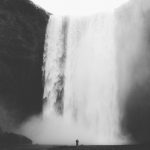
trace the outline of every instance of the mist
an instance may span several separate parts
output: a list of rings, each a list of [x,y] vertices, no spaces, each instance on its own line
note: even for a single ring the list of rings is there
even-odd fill
[[[31,118],[19,131],[33,139],[35,143],[54,144],[73,144],[77,138],[84,144],[121,144],[146,143],[150,140],[149,133],[150,129],[149,112],[149,59],[149,5],[148,1],[132,0],[117,9],[112,13],[97,14],[92,16],[83,18],[77,17],[61,19],[64,17],[54,15],[50,19],[50,28],[48,25],[47,36],[50,35],[49,41],[46,44],[46,52],[44,56],[48,59],[47,68],[50,72],[45,72],[45,91],[44,96],[46,100],[44,107],[43,115],[40,117]],[[102,45],[97,39],[100,39],[100,35],[93,32],[99,33],[100,23],[105,24],[109,23],[112,27],[110,31],[104,32],[103,38],[106,39]],[[107,91],[108,98],[103,98],[98,96],[96,91],[100,88],[103,92]],[[101,47],[105,42],[112,51],[110,53],[106,52],[108,47]],[[71,66],[66,74],[65,74],[64,69],[68,67],[67,63]],[[109,93],[108,87],[112,86],[113,86],[113,93]],[[111,18],[104,22],[103,18],[107,18],[107,14]],[[73,48],[72,53],[67,54],[65,52],[69,50]],[[98,87],[96,81],[100,83],[104,87]],[[91,49],[95,49],[95,54],[89,52]],[[103,20],[98,23],[98,18],[102,18],[99,16],[102,16]],[[100,54],[97,50],[98,46],[102,50]],[[67,62],[69,57],[75,62]],[[111,74],[106,71],[110,66]],[[90,99],[96,99],[100,98],[100,100],[96,100],[92,102]],[[76,66],[77,72],[71,69]],[[97,113],[101,118],[95,118]],[[65,30],[60,26],[64,26],[65,21]],[[94,31],[89,28],[94,26]],[[91,45],[98,45],[95,48]],[[72,76],[69,72],[74,72]],[[70,74],[69,78],[65,76]],[[56,45],[58,41],[60,45]],[[61,98],[57,97],[61,94]],[[70,97],[74,93],[74,97]],[[114,99],[111,95],[115,95]],[[80,99],[81,96],[85,100]],[[106,103],[102,103],[104,99]],[[74,92],[77,91],[77,96]],[[55,64],[54,67],[50,65]],[[89,101],[86,100],[90,97]],[[77,66],[79,62],[79,67]]]
[[[132,1],[128,4],[123,7],[126,13],[124,13],[120,8],[120,13],[119,17],[122,21],[121,28],[117,27],[117,31],[125,33],[124,34],[123,38],[118,37],[119,44],[118,47],[120,50],[120,54],[118,60],[120,63],[120,71],[121,75],[119,80],[120,88],[120,94],[121,102],[121,110],[124,112],[121,124],[123,130],[125,134],[129,134],[133,141],[140,143],[148,143],[150,138],[149,137],[149,133],[150,129],[149,126],[150,122],[149,115],[150,115],[149,108],[149,88],[150,90],[149,83],[149,79],[150,75],[149,64],[150,61],[149,56],[149,24],[150,22],[149,17],[150,3],[147,1],[142,1]],[[123,52],[121,55],[121,50]]]
[[[126,142],[125,138],[121,135],[119,127],[119,113],[117,107],[118,100],[117,97],[117,89],[116,85],[117,81],[116,55],[115,46],[113,38],[114,24],[114,16],[111,14],[100,13],[102,14],[93,15],[89,17],[78,17],[76,18],[56,16],[55,15],[51,16],[49,22],[47,30],[47,38],[44,56],[45,64],[45,84],[44,95],[47,101],[44,107],[43,116],[43,122],[34,122],[40,126],[36,131],[35,125],[32,125],[32,121],[27,124],[26,128],[30,138],[35,136],[35,142],[54,144],[73,144],[73,141],[78,138],[84,144],[122,144]],[[39,133],[40,137],[36,136],[38,131]],[[105,68],[102,67],[105,63]],[[28,131],[31,125],[31,128],[29,132]],[[61,92],[61,99],[60,97]]]
[[[45,144],[63,144],[72,145],[78,138],[81,144],[119,144],[150,143],[150,86],[149,82],[150,73],[149,69],[150,61],[149,47],[150,7],[150,2],[147,0],[131,0],[110,12],[107,11],[85,16],[53,15],[47,13],[33,4],[23,0],[10,0],[6,1],[2,0],[0,6],[2,10],[0,13],[0,33],[1,31],[0,42],[1,47],[0,54],[0,67],[1,65],[0,74],[1,79],[0,90],[0,126],[3,131],[12,131],[26,136],[32,139],[34,143]]]

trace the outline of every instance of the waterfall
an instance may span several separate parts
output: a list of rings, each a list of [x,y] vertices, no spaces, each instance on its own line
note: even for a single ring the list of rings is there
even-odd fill
[[[52,125],[58,117],[60,120],[56,122],[55,126],[59,126],[59,129],[55,128],[55,131],[58,135],[55,140],[59,139],[59,135],[65,130],[64,138],[67,136],[81,139],[84,143],[88,144],[88,142],[94,144],[117,144],[122,142],[119,124],[119,110],[118,101],[117,58],[117,50],[115,42],[115,33],[114,35],[116,21],[113,13],[102,13],[86,17],[74,17],[50,16],[49,25],[48,23],[44,57],[45,63],[45,81],[44,98],[46,99],[46,103],[44,107],[44,117],[56,116],[51,119]]]
[[[149,66],[150,62],[149,51],[149,17],[148,4],[140,0],[133,0],[109,13],[103,12],[89,16],[63,16],[51,15],[47,26],[45,46],[43,71],[44,81],[44,93],[43,97],[44,101],[43,112],[41,115],[31,117],[28,121],[21,126],[18,132],[32,139],[35,143],[48,144],[74,144],[76,139],[79,139],[80,143],[89,145],[94,144],[98,145],[105,144],[126,144],[141,143],[148,140],[149,134],[149,79],[150,75]]]

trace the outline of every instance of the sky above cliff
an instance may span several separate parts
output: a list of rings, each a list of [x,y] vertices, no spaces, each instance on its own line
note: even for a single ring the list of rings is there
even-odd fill
[[[49,12],[54,13],[52,14],[65,15],[88,15],[92,13],[96,13],[100,11],[111,11],[115,8],[119,6],[129,0],[32,0],[33,2],[43,8]]]

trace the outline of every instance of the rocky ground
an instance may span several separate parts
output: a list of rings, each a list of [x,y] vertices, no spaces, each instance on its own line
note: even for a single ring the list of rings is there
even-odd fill
[[[18,146],[1,148],[1,150],[148,150],[150,149],[150,145],[108,145],[110,146],[102,145],[93,145],[95,146],[82,145],[77,147],[75,146],[57,146],[41,145],[27,145],[25,146]]]

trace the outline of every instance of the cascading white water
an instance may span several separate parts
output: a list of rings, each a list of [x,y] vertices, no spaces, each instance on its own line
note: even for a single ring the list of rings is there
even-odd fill
[[[44,117],[50,117],[52,124],[57,118],[61,119],[51,126],[58,126],[53,130],[58,135],[54,141],[51,139],[52,144],[55,140],[60,142],[66,144],[72,142],[68,140],[61,140],[67,136],[72,140],[78,138],[85,144],[116,144],[124,142],[120,137],[118,96],[117,63],[117,51],[115,41],[115,36],[114,32],[115,28],[115,18],[113,13],[108,14],[104,13],[101,13],[96,15],[88,17],[72,17],[51,16],[49,22],[47,30],[47,36],[45,52],[45,86],[44,95],[47,99],[47,102],[44,108]],[[60,138],[59,136],[65,129],[64,137]]]
[[[101,13],[87,17],[66,17],[51,15],[49,21],[47,28],[45,47],[43,69],[45,82],[44,89],[44,98],[46,101],[44,107],[42,116],[34,116],[27,121],[17,132],[18,132],[32,139],[35,143],[48,144],[74,144],[75,140],[78,138],[81,144],[128,144],[133,143],[133,134],[132,132],[137,132],[136,127],[134,131],[133,129],[131,118],[134,122],[133,116],[135,115],[135,123],[138,118],[136,114],[138,107],[136,106],[143,104],[143,98],[140,98],[140,104],[135,95],[134,88],[143,85],[149,81],[150,74],[149,69],[149,12],[147,12],[149,1],[133,0],[132,1],[117,9],[113,12],[107,13]],[[138,131],[140,136],[143,135],[143,131]],[[141,115],[139,118],[145,116],[145,115],[140,114],[141,109],[138,114]],[[130,118],[130,112],[134,113]],[[148,88],[146,84],[146,92]],[[134,107],[133,111],[130,110]],[[134,95],[132,100],[132,94]],[[132,105],[128,108],[130,104]]]

